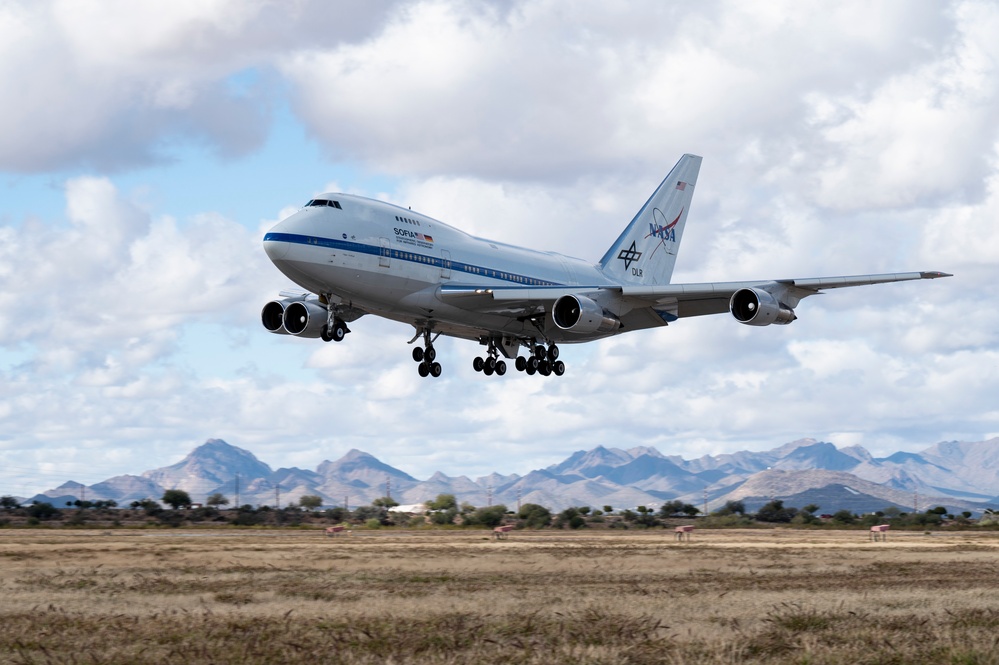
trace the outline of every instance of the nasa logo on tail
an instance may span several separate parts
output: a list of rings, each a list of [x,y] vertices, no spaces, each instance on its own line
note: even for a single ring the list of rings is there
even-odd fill
[[[646,239],[654,236],[660,239],[660,244],[665,246],[665,242],[668,241],[675,244],[676,240],[675,228],[679,220],[683,213],[683,208],[672,222],[665,224],[666,219],[663,213],[657,207],[653,211],[653,221],[649,223],[650,229],[649,234],[645,236]],[[667,249],[667,253],[675,253]]]

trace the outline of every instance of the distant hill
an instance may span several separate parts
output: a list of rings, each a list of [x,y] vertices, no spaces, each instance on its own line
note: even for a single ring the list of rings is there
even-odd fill
[[[176,464],[135,475],[117,476],[85,488],[72,480],[32,499],[64,502],[78,498],[116,500],[121,505],[144,498],[158,499],[166,489],[185,489],[197,502],[218,491],[234,502],[262,505],[286,504],[308,493],[321,496],[326,505],[365,505],[389,492],[401,504],[417,504],[447,492],[472,505],[538,503],[555,509],[583,505],[618,509],[660,505],[663,501],[677,499],[712,510],[730,500],[741,500],[752,510],[773,498],[783,498],[788,506],[818,504],[825,513],[844,508],[863,513],[894,505],[909,511],[917,501],[921,509],[934,505],[976,512],[995,506],[999,495],[999,437],[983,442],[941,442],[920,452],[898,452],[886,458],[875,458],[860,445],[840,449],[831,443],[804,438],[764,452],[741,451],[687,460],[644,446],[626,450],[602,446],[574,453],[560,463],[522,475],[495,473],[475,479],[438,473],[422,481],[360,450],[351,450],[338,460],[321,462],[314,471],[295,468],[273,469],[246,450],[217,439],[209,439]]]

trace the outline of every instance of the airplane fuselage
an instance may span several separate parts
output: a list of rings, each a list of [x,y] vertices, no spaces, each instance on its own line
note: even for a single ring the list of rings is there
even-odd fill
[[[331,296],[344,306],[418,326],[430,319],[438,332],[470,339],[479,339],[485,330],[520,336],[538,334],[535,324],[521,317],[511,317],[500,312],[492,314],[475,313],[454,306],[440,298],[440,287],[453,282],[485,289],[498,286],[543,287],[564,286],[569,287],[610,285],[608,280],[593,263],[551,252],[542,252],[475,237],[432,218],[387,203],[345,194],[334,194],[317,199],[273,228],[264,236],[264,249],[277,267],[294,282],[311,292]],[[563,342],[587,341],[604,334],[584,337],[563,334],[556,326],[545,326],[545,337]],[[316,200],[336,203],[315,205]]]

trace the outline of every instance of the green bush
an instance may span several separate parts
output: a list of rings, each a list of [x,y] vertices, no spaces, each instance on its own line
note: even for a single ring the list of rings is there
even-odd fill
[[[47,520],[60,515],[60,511],[48,502],[39,502],[31,505],[27,510],[29,517],[39,520]]]
[[[455,506],[446,510],[441,510],[430,513],[430,517],[432,523],[439,525],[453,524],[458,514],[458,510]]]
[[[548,525],[551,521],[551,514],[548,509],[538,504],[530,503],[522,505],[517,515],[523,522],[526,527],[534,529],[542,528]]]
[[[856,517],[850,510],[842,509],[833,514],[833,520],[842,524],[850,525],[856,523]]]
[[[165,491],[161,499],[162,502],[170,506],[175,510],[184,507],[190,506],[192,502],[190,496],[186,491],[177,489],[170,489]]]
[[[789,523],[795,516],[798,512],[796,508],[791,507],[785,508],[782,500],[776,499],[769,502],[759,509],[756,514],[756,519],[760,521],[774,523]]]
[[[479,525],[489,527],[499,526],[502,522],[507,511],[506,505],[499,505],[479,508],[466,517],[465,523],[471,525]]]

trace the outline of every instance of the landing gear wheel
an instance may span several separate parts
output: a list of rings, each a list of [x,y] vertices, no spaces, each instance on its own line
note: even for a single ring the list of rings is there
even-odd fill
[[[424,356],[427,362],[431,363],[435,361],[436,357],[436,352],[433,346],[428,346],[425,351]]]
[[[537,373],[537,365],[528,363],[525,370],[528,375],[533,375]]]
[[[348,331],[345,323],[338,319],[334,321],[332,329],[328,333],[332,341],[338,342],[343,341]]]
[[[494,369],[496,369],[497,363],[495,358],[490,357],[485,360],[485,367],[489,369],[491,374]]]
[[[482,372],[485,365],[485,361],[480,357],[473,358],[473,369],[477,372]]]
[[[544,376],[549,376],[552,371],[551,367],[547,360],[545,360],[540,362],[538,369],[538,372]]]
[[[558,359],[560,352],[556,344],[552,344],[548,349],[547,354],[547,358],[549,362],[554,363]]]
[[[420,347],[415,347],[412,352],[412,356],[414,361],[418,363],[424,361],[424,350]]]
[[[540,363],[539,359],[535,357],[532,357],[526,361],[528,373],[533,375],[532,368],[535,372],[540,368]]]
[[[418,371],[421,377],[427,377],[431,371],[431,366],[425,361],[420,363],[418,367]]]
[[[436,378],[440,377],[442,373],[442,368],[441,364],[437,362],[433,362],[429,368],[430,375]]]
[[[507,370],[507,366],[505,361],[500,361],[496,362],[495,371],[498,376],[504,376]]]
[[[332,334],[329,330],[329,326],[325,324],[322,328],[320,338],[325,342],[329,342],[334,339]]]
[[[544,347],[538,344],[534,349],[534,355],[539,361],[546,358],[546,351]]]
[[[494,373],[495,369],[494,366],[492,366],[487,363],[484,367],[482,371],[486,376],[490,376]]]
[[[558,360],[553,363],[552,369],[553,373],[557,376],[562,376],[565,372],[565,365],[563,361]]]
[[[524,372],[528,364],[526,359],[521,356],[517,356],[515,363],[515,367],[517,371]]]

